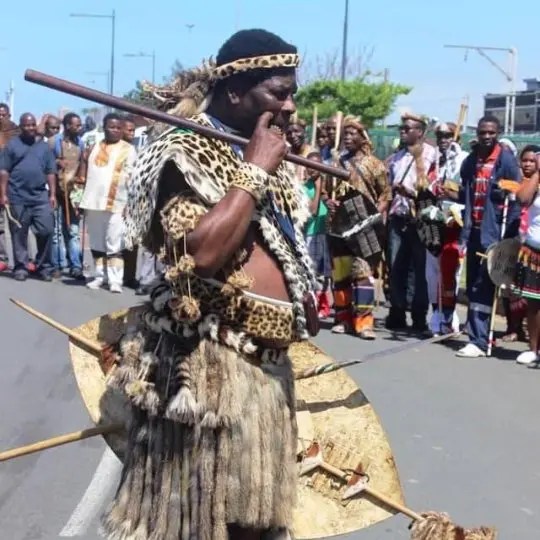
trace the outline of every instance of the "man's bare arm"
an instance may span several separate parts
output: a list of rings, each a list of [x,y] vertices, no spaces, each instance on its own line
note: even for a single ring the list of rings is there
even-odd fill
[[[187,237],[187,250],[193,256],[196,265],[195,272],[202,277],[212,277],[222,268],[241,245],[247,233],[255,208],[255,199],[245,191],[233,188],[227,194],[215,207],[202,217],[197,226]]]
[[[9,178],[9,174],[7,170],[0,170],[0,205],[4,205],[8,204],[7,193],[7,189]]]

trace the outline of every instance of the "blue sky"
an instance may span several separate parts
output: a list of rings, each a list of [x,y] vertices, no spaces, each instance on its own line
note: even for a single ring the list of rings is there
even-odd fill
[[[2,31],[0,35],[0,100],[12,79],[15,85],[15,111],[17,115],[28,109],[38,115],[44,112],[56,112],[61,107],[80,109],[89,103],[24,82],[23,75],[25,68],[36,69],[102,90],[106,89],[106,76],[87,73],[108,71],[110,60],[110,21],[106,19],[78,19],[69,17],[70,12],[109,13],[114,7],[117,17],[115,93],[122,94],[132,88],[137,78],[151,78],[151,60],[147,58],[124,58],[123,53],[156,50],[157,80],[168,73],[176,58],[188,67],[198,64],[203,57],[214,55],[222,42],[237,29],[259,27],[273,31],[295,44],[313,63],[316,57],[339,51],[342,37],[343,0],[235,0],[221,1],[199,0],[103,0],[83,1],[42,0],[6,1],[2,2]],[[391,80],[415,87],[413,93],[399,101],[398,106],[448,120],[456,119],[462,97],[469,93],[471,106],[469,121],[475,121],[482,111],[482,95],[488,92],[506,91],[508,83],[489,63],[472,51],[464,62],[464,51],[442,48],[445,43],[507,47],[517,47],[519,53],[518,72],[518,89],[523,86],[522,79],[539,75],[535,54],[538,50],[535,20],[537,1],[525,0],[496,9],[493,1],[456,0],[449,2],[379,0],[375,2],[350,0],[349,51],[352,56],[363,50],[374,49],[368,66],[375,72],[388,68]],[[508,63],[506,53],[493,53],[493,58],[506,67]]]

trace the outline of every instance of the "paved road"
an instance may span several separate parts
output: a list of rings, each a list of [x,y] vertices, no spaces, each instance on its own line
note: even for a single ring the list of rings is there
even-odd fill
[[[513,362],[514,352],[504,351],[506,360],[489,359],[467,360],[454,358],[451,348],[431,344],[399,356],[375,360],[353,368],[350,372],[373,403],[389,436],[409,505],[418,510],[429,509],[446,510],[459,522],[470,525],[494,523],[499,527],[501,539],[538,540],[540,528],[540,470],[537,457],[540,440],[540,371],[520,367]],[[114,296],[104,291],[92,292],[80,286],[57,283],[47,284],[31,280],[21,284],[0,275],[2,374],[0,378],[0,448],[8,448],[90,425],[79,396],[69,363],[66,338],[25,314],[8,302],[8,296],[17,297],[67,324],[74,326],[102,313],[138,301],[130,292]],[[89,540],[98,538],[98,516],[113,491],[119,464],[107,453],[102,439],[94,439],[0,464],[0,538],[18,540],[54,539],[76,535]],[[365,343],[348,336],[333,336],[325,330],[317,339],[318,344],[338,359],[357,357],[363,353],[394,346],[397,338],[382,331],[377,342]],[[407,519],[395,517],[370,529],[351,535],[347,539],[379,540],[408,538]]]

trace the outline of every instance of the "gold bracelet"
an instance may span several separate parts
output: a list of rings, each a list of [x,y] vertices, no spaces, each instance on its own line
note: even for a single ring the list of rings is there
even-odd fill
[[[243,162],[234,174],[230,187],[240,189],[250,194],[254,198],[256,202],[259,202],[267,188],[268,178],[268,173],[259,167],[249,162]]]

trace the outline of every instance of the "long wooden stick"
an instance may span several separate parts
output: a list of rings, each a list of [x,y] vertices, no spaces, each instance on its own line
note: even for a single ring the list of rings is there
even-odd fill
[[[10,301],[25,311],[59,331],[71,338],[77,341],[91,351],[98,355],[102,354],[104,347],[100,343],[81,335],[76,331],[69,328],[40,312],[18,300],[10,298]]]
[[[316,149],[317,135],[318,112],[318,108],[317,105],[315,105],[313,110],[312,121],[312,126],[311,147]]]
[[[454,135],[454,141],[457,141],[460,135],[466,115],[468,107],[468,103],[461,103],[458,118]]]
[[[29,69],[25,71],[25,80],[42,86],[85,99],[153,120],[192,131],[207,137],[221,140],[244,147],[250,142],[242,137],[207,126],[201,125],[192,121],[149,108],[139,104],[80,85],[37,71]],[[285,156],[286,160],[305,167],[318,170],[323,173],[345,179],[349,179],[349,171],[320,163],[289,153]]]
[[[0,462],[20,457],[48,449],[53,448],[70,443],[101,435],[104,435],[120,431],[124,426],[121,424],[110,424],[112,425],[100,426],[86,429],[69,433],[40,441],[27,445],[8,450],[0,453]]]
[[[343,117],[343,113],[340,111],[338,111],[336,117],[336,132],[334,144],[334,150],[338,150],[340,145],[341,139],[341,132]]]
[[[494,293],[492,307],[490,317],[487,349],[486,354],[487,357],[491,357],[492,351],[494,344],[494,335],[495,317],[497,313],[498,301],[501,288],[496,285]],[[504,238],[506,230],[509,205],[509,196],[506,196],[504,202],[501,229],[500,240],[502,241]]]

